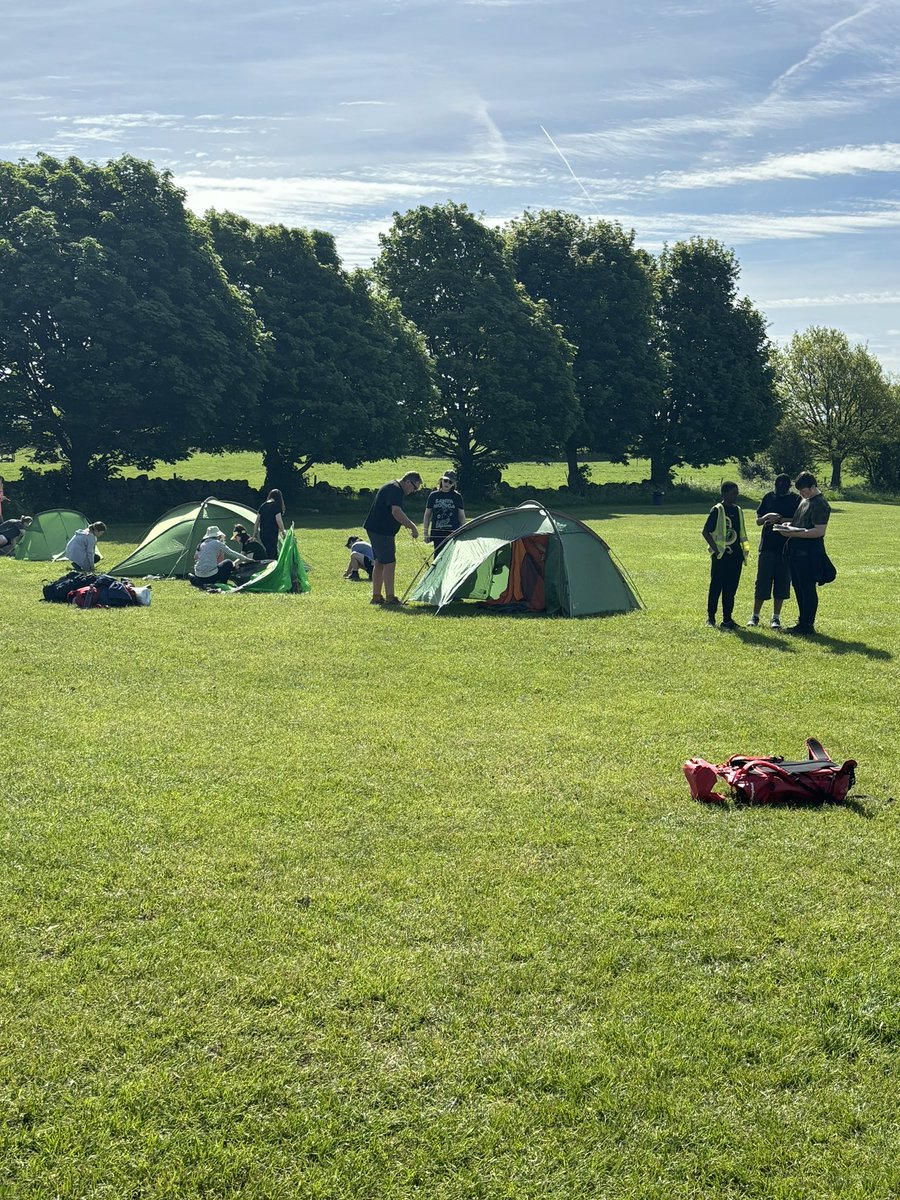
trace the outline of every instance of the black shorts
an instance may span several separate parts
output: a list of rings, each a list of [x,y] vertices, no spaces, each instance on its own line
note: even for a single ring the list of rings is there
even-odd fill
[[[372,532],[367,530],[375,561],[383,565],[389,565],[396,562],[396,551],[395,547],[396,535],[388,535]]]
[[[765,601],[774,595],[774,599],[783,601],[790,598],[791,588],[791,577],[789,560],[782,551],[760,551],[758,555],[758,564],[754,595],[756,600]]]

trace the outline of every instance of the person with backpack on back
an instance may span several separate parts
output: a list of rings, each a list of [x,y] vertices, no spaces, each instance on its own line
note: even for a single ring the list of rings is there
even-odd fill
[[[774,525],[776,532],[786,539],[792,581],[798,605],[798,623],[787,629],[786,633],[803,636],[814,636],[818,602],[817,584],[822,580],[822,568],[827,562],[824,539],[831,512],[830,506],[817,485],[815,477],[810,472],[802,472],[793,483],[802,498],[793,520]]]
[[[711,556],[707,626],[715,626],[718,603],[721,596],[722,610],[721,629],[737,629],[733,617],[733,606],[744,563],[749,554],[749,544],[742,510],[737,503],[739,484],[726,480],[720,487],[720,502],[713,506],[702,529],[702,535],[707,543]]]
[[[747,623],[750,627],[758,626],[762,605],[771,597],[774,602],[770,628],[781,629],[780,616],[783,602],[790,598],[791,583],[789,562],[786,555],[784,542],[774,530],[773,526],[793,517],[801,501],[800,496],[791,490],[791,480],[787,474],[779,474],[774,481],[774,491],[767,492],[757,509],[756,525],[763,527],[759,547],[754,597],[754,609]]]
[[[84,572],[92,572],[95,564],[102,560],[102,555],[98,553],[96,547],[97,541],[108,529],[103,521],[95,521],[83,529],[76,531],[67,543],[62,557],[68,560],[76,570]]]

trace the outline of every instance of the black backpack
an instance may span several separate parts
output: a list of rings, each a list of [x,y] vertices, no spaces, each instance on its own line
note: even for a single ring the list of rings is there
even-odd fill
[[[92,585],[96,582],[97,576],[93,574],[80,572],[74,570],[57,580],[43,585],[43,599],[48,602],[63,603],[68,603],[71,593],[81,587]]]

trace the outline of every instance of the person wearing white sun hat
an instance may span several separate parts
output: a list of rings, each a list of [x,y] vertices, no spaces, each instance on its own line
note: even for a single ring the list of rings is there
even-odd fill
[[[189,581],[196,587],[205,588],[214,587],[229,580],[238,562],[249,563],[254,562],[252,558],[226,546],[226,535],[218,526],[210,525],[207,530],[195,553],[194,571]]]

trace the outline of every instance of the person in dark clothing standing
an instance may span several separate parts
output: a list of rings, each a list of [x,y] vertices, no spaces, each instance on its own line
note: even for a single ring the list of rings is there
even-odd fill
[[[267,557],[275,560],[278,556],[278,545],[279,535],[285,532],[284,518],[285,504],[281,491],[277,489],[271,489],[266,500],[259,508],[252,536],[262,542]]]
[[[466,520],[462,497],[456,489],[454,481],[446,473],[440,479],[436,490],[430,493],[427,499],[423,524],[423,532],[424,542],[433,542],[435,558],[440,551],[450,534],[462,526]]]
[[[800,495],[791,491],[790,477],[786,474],[779,474],[774,481],[774,490],[765,495],[757,509],[756,524],[763,527],[759,548],[753,610],[747,626],[758,626],[761,607],[769,598],[773,598],[773,613],[770,624],[773,629],[781,629],[780,616],[783,602],[790,598],[790,568],[783,539],[774,531],[773,526],[793,517],[801,501]]]
[[[719,599],[722,603],[722,629],[735,629],[733,606],[744,562],[749,552],[743,513],[737,503],[739,488],[735,482],[722,482],[720,490],[721,500],[711,509],[701,533],[710,548],[711,560],[707,625],[714,626]]]
[[[399,603],[395,593],[396,535],[402,525],[406,526],[415,540],[418,536],[418,528],[406,515],[403,509],[405,497],[418,491],[422,485],[421,476],[415,472],[408,472],[399,480],[394,480],[382,486],[378,491],[364,523],[374,555],[372,604]]]
[[[784,632],[804,636],[814,635],[818,603],[817,586],[820,580],[825,553],[824,537],[831,512],[830,506],[818,487],[814,475],[805,471],[796,478],[794,485],[802,498],[792,522],[788,521],[774,526],[777,533],[788,540],[787,548],[792,581],[798,605],[798,623]]]

